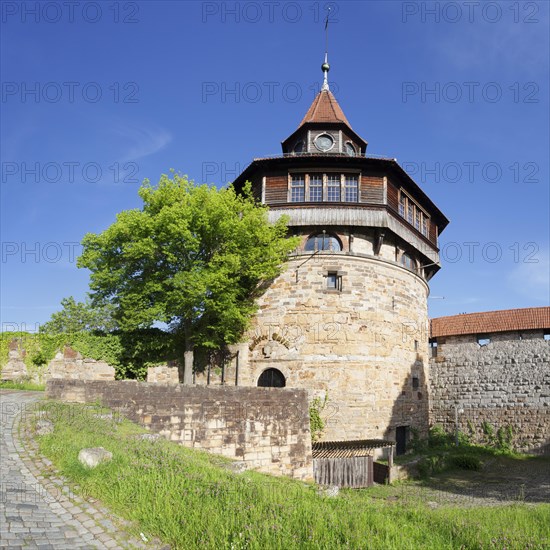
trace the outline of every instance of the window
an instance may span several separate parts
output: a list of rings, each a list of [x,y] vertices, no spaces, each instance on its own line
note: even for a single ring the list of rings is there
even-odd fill
[[[423,215],[422,224],[422,228],[421,232],[424,236],[429,237],[429,229],[428,218],[424,216]]]
[[[328,272],[327,275],[327,289],[332,290],[341,290],[341,276],[339,276],[337,272]]]
[[[325,152],[331,149],[334,145],[334,140],[332,136],[328,134],[320,134],[314,141],[315,146],[321,151]]]
[[[313,202],[321,202],[323,198],[323,179],[322,175],[316,175],[311,175],[309,181],[309,200]]]
[[[303,151],[303,145],[304,145],[302,140],[299,140],[295,145],[293,151],[295,153],[302,153]]]
[[[488,345],[491,341],[492,340],[488,337],[484,336],[478,336],[477,339],[477,343],[482,347]]]
[[[550,332],[546,333],[544,333],[543,337],[545,341],[550,341]]]
[[[401,264],[408,269],[413,270],[414,270],[415,266],[413,259],[408,254],[404,253],[403,253],[401,257]]]
[[[345,202],[357,202],[358,198],[358,176],[354,175],[345,175]]]
[[[327,177],[327,200],[330,202],[336,202],[340,201],[340,196],[341,178],[340,174],[329,174]]]
[[[413,390],[417,390],[419,387],[419,379],[418,375],[413,375],[412,378],[412,386]]]
[[[352,156],[356,156],[356,150],[352,143],[351,142],[347,142],[345,146],[345,151],[347,155]]]
[[[406,198],[404,194],[402,193],[400,198],[399,207],[399,214],[403,217],[405,217],[406,202]]]
[[[291,202],[303,202],[305,199],[305,182],[304,175],[291,175]]]
[[[260,387],[286,387],[286,380],[282,372],[274,368],[270,368],[261,373],[257,385]]]
[[[404,218],[420,232],[426,237],[429,238],[429,218],[419,206],[405,193],[402,190],[400,193],[398,209],[400,216]]]
[[[330,202],[360,202],[359,187],[359,174],[334,174],[313,173],[308,175],[303,173],[301,174],[293,173],[289,175],[289,202],[321,202],[325,201]]]
[[[304,249],[306,251],[341,251],[342,249],[340,241],[336,237],[329,234],[318,234],[309,238],[306,243]]]
[[[437,357],[438,342],[434,339],[430,340],[429,344],[431,352],[431,357]]]

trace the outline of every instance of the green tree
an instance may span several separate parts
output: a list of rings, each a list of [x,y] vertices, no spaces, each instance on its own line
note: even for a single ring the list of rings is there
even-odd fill
[[[124,331],[150,327],[156,322],[167,323],[184,349],[185,383],[192,382],[193,348],[198,345],[213,349],[237,342],[247,328],[256,308],[256,300],[265,290],[269,282],[280,273],[286,257],[297,245],[296,238],[287,238],[286,219],[270,225],[267,220],[267,207],[258,204],[252,195],[249,183],[240,195],[231,187],[221,190],[205,185],[197,185],[183,176],[173,173],[171,178],[163,174],[155,187],[146,179],[138,192],[144,204],[142,208],[121,212],[114,223],[101,234],[87,234],[83,240],[83,253],[78,260],[78,266],[91,270],[91,298],[98,303],[112,303],[116,309],[116,318]]]
[[[117,324],[113,317],[114,309],[111,304],[93,305],[89,299],[84,302],[77,302],[72,296],[61,300],[62,311],[53,313],[50,320],[41,326],[41,332],[58,334],[61,333],[76,333],[76,332],[97,330],[105,332],[111,331],[117,328]]]

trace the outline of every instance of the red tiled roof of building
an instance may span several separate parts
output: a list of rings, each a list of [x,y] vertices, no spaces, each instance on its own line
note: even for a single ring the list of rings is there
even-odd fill
[[[501,332],[525,330],[550,329],[550,307],[539,307],[535,308],[514,309],[457,315],[430,319],[430,337],[435,338],[444,336],[473,334],[483,334]]]
[[[311,122],[316,123],[343,123],[352,128],[333,94],[329,91],[321,91],[315,98],[309,109],[300,124],[301,127],[303,124]]]

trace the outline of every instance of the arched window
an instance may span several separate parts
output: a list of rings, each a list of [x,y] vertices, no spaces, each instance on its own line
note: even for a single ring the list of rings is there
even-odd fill
[[[258,387],[286,387],[286,381],[284,375],[277,369],[273,368],[269,368],[264,371],[260,376],[257,383]]]
[[[346,142],[345,147],[345,151],[348,156],[356,156],[356,150],[352,143],[350,142]]]
[[[304,248],[305,251],[342,251],[342,246],[339,240],[336,236],[329,234],[318,234],[308,238]]]
[[[299,140],[295,145],[293,151],[293,153],[298,154],[303,152],[304,150],[304,144],[302,140]]]

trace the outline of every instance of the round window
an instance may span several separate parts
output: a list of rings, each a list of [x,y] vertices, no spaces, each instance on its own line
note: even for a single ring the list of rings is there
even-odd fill
[[[315,140],[315,144],[318,149],[324,152],[330,150],[334,145],[334,141],[332,137],[328,134],[320,134]]]

